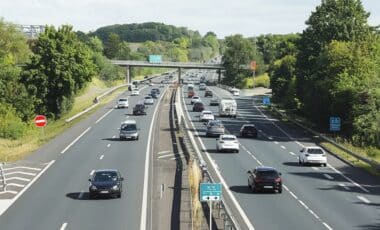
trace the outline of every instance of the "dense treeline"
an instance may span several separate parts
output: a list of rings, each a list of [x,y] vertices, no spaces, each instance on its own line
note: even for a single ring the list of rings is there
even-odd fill
[[[325,0],[319,5],[306,22],[307,28],[300,34],[278,35],[263,35],[255,38],[245,39],[240,36],[232,36],[226,39],[227,50],[223,53],[227,74],[225,83],[232,85],[250,75],[240,67],[248,64],[250,60],[260,60],[260,56],[264,62],[264,69],[268,71],[273,92],[273,100],[285,108],[294,111],[307,118],[323,129],[328,130],[330,116],[339,116],[342,121],[342,135],[351,139],[354,144],[361,146],[368,145],[380,147],[380,38],[377,29],[369,26],[367,22],[369,14],[364,9],[360,1],[354,0]]]

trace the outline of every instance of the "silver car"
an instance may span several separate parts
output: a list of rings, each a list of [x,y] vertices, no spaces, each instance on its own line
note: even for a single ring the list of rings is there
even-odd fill
[[[137,140],[139,139],[139,135],[137,127],[136,122],[135,120],[127,120],[122,123],[120,128],[120,132],[119,136],[120,140],[127,139],[132,139]]]
[[[145,96],[144,99],[144,104],[146,105],[150,105],[154,104],[154,101],[152,97],[150,96]]]
[[[205,125],[207,125],[206,130],[206,135],[207,137],[212,136],[219,136],[224,134],[225,132],[225,128],[223,124],[222,125],[222,121],[218,120],[211,120]]]

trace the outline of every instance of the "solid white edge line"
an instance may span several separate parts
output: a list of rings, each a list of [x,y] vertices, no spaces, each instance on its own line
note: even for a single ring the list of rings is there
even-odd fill
[[[327,223],[323,222],[323,224],[327,229],[332,230],[333,230]]]
[[[324,173],[323,175],[328,179],[331,180],[335,179],[334,178],[328,174]]]
[[[0,216],[11,206],[12,206],[15,201],[36,181],[40,178],[45,171],[55,162],[55,160],[51,160],[44,169],[35,177],[24,187],[24,189],[19,192],[15,197],[11,199],[11,201],[8,206],[0,211]]]
[[[89,127],[84,131],[73,141],[63,150],[62,149],[61,154],[65,153],[69,148],[73,145],[83,136],[92,128],[90,127]]]
[[[346,190],[350,190],[351,189],[344,184],[342,183],[337,184],[342,187]]]
[[[147,210],[147,202],[148,190],[149,164],[151,148],[150,143],[151,143],[151,139],[153,135],[154,122],[156,115],[157,112],[163,96],[165,93],[163,92],[160,97],[159,102],[156,106],[152,117],[151,124],[149,129],[149,133],[147,142],[147,146],[145,160],[144,178],[143,193],[142,206],[141,213],[140,226],[140,230],[146,230]],[[166,87],[165,92],[167,89]]]
[[[250,230],[254,230],[255,229],[253,225],[250,221],[244,210],[241,208],[240,204],[239,204],[229,188],[229,187],[219,171],[218,168],[208,152],[207,152],[205,147],[202,141],[199,136],[197,134],[197,138],[203,150],[205,150],[204,152],[212,166],[214,167],[216,173],[224,187],[227,193],[236,207],[245,223],[248,227]],[[183,103],[180,104],[182,110],[182,105],[186,104],[182,94],[182,90],[180,90]],[[191,121],[191,120],[189,113],[187,109],[185,109],[187,117]],[[192,122],[191,122],[190,123],[192,127],[194,131],[196,129],[195,128]],[[198,148],[198,146],[193,146],[197,149],[196,150],[200,152]],[[189,133],[192,137],[194,136],[192,132]],[[199,133],[196,130],[195,134]],[[215,92],[214,93],[217,95]]]
[[[65,230],[68,224],[66,221],[65,224],[64,222],[60,228],[60,230]]]
[[[103,119],[110,113],[114,110],[113,108],[111,109],[98,119],[95,123],[96,125],[98,123]]]

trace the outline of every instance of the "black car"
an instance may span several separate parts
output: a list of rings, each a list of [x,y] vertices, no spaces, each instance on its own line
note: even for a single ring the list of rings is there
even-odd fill
[[[196,112],[202,112],[205,108],[203,103],[201,102],[195,102],[193,106],[193,111]]]
[[[206,90],[204,96],[205,97],[213,97],[213,94],[211,90]]]
[[[279,172],[275,169],[271,167],[262,166],[258,166],[260,167],[256,167],[253,171],[248,171],[248,187],[254,192],[262,191],[267,190],[272,190],[273,192],[278,191],[278,193],[282,193],[282,182],[281,173]]]
[[[240,136],[243,137],[250,137],[257,138],[258,136],[258,132],[254,124],[245,124],[241,127],[240,132]]]
[[[152,92],[150,95],[152,98],[157,99],[158,97],[158,96],[156,92]]]
[[[145,108],[144,102],[139,102],[141,103],[136,104],[133,109],[133,115],[146,115],[146,110],[145,112],[146,106]]]
[[[152,93],[160,94],[160,92],[159,88],[154,88],[151,90],[151,94]]]
[[[89,192],[89,198],[93,198],[99,195],[103,195],[114,196],[120,198],[122,193],[122,184],[123,178],[118,170],[112,169],[105,169],[103,170],[96,170],[91,176],[89,180],[90,181]]]

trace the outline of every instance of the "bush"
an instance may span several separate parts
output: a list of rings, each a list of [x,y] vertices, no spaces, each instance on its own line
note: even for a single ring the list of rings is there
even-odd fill
[[[241,85],[238,86],[242,86],[239,88],[248,88],[259,87],[269,88],[270,84],[270,82],[268,74],[264,74],[259,76],[258,76],[253,79],[252,77],[248,77],[244,79]]]
[[[7,104],[1,103],[0,104],[0,136],[1,138],[12,139],[17,139],[23,137],[27,130],[27,126],[26,124],[22,122],[21,118],[18,117],[15,109],[11,106]]]

